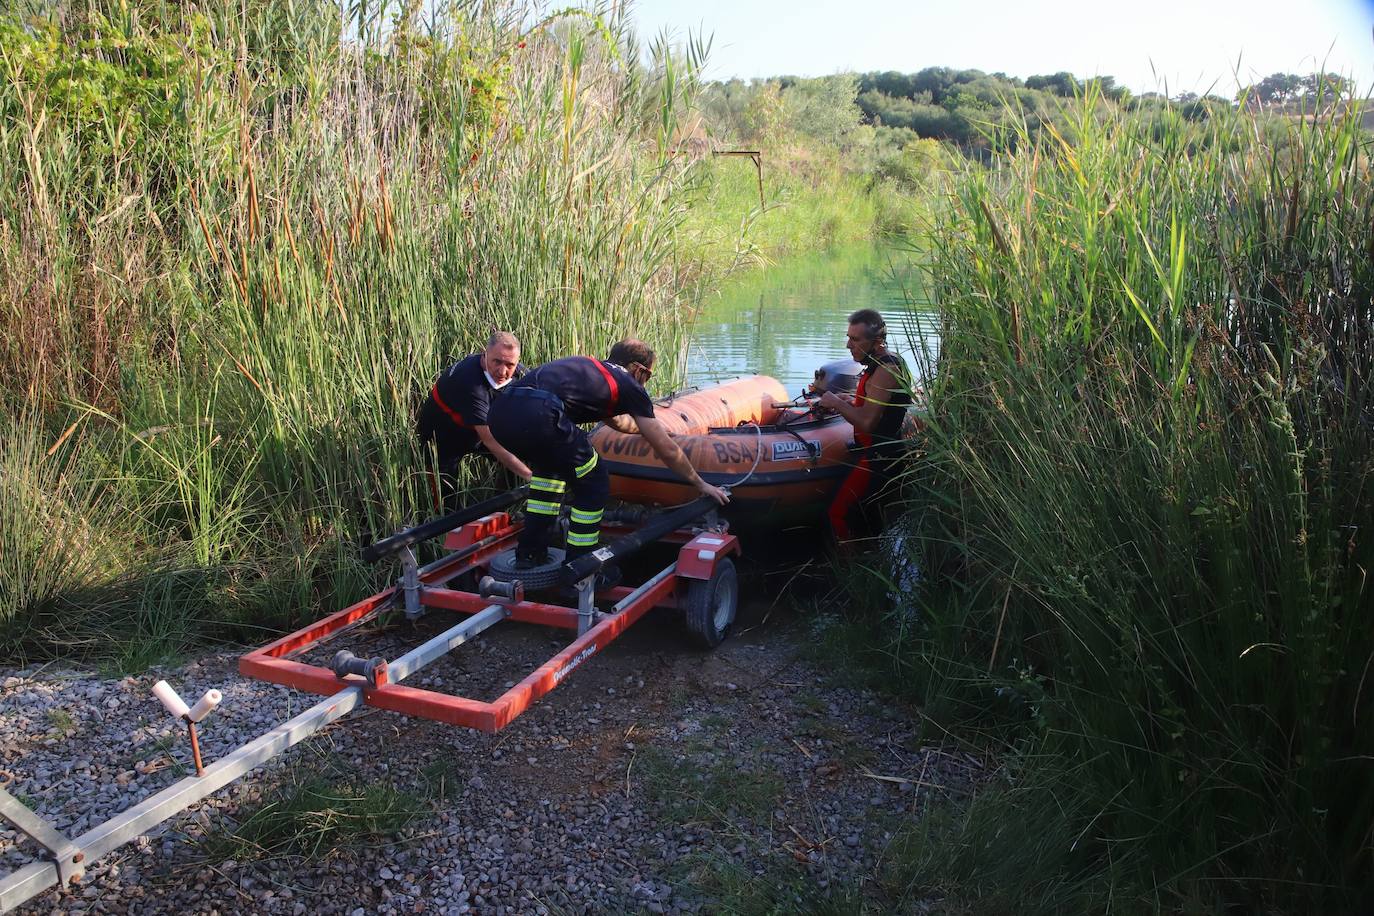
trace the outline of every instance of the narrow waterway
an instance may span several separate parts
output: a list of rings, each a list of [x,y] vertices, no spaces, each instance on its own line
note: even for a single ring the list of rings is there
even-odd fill
[[[686,366],[688,384],[703,385],[725,378],[760,373],[779,379],[793,395],[800,392],[812,379],[816,367],[848,356],[845,349],[846,317],[856,309],[868,307],[879,309],[889,323],[889,345],[904,356],[918,379],[938,353],[938,327],[934,311],[929,309],[915,260],[919,254],[906,247],[869,243],[793,256],[733,279],[715,296],[702,303],[691,332]]]

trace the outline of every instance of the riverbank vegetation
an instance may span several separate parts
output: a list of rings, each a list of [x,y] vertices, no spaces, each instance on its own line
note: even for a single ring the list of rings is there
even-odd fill
[[[97,657],[135,668],[211,633],[248,639],[374,590],[389,574],[360,564],[356,545],[433,511],[409,425],[414,399],[441,365],[473,349],[491,326],[516,330],[531,362],[640,333],[674,361],[685,297],[748,258],[884,234],[928,230],[929,293],[943,314],[940,369],[930,382],[927,451],[911,470],[910,545],[926,585],[880,620],[879,649],[941,727],[991,747],[1006,763],[1004,781],[961,815],[924,821],[912,884],[973,909],[1353,911],[1373,888],[1370,588],[1374,487],[1374,194],[1359,104],[1322,105],[1330,81],[1255,86],[1257,101],[1134,98],[1108,81],[940,70],[697,86],[698,53],[636,48],[623,23],[572,12],[534,24],[521,6],[459,6],[343,21],[332,2],[264,2],[244,18],[240,4],[36,4],[0,19],[0,207],[0,442],[0,656]],[[762,190],[753,160],[712,151],[762,150]]]
[[[383,15],[368,4],[346,21],[335,3],[309,2],[180,6],[156,3],[32,4],[0,17],[0,162],[0,362],[6,382],[0,430],[0,656],[112,657],[129,667],[176,650],[206,632],[260,640],[261,631],[369,593],[390,574],[357,561],[356,544],[433,512],[409,424],[414,400],[446,361],[472,351],[492,326],[516,330],[529,360],[600,349],[627,332],[656,341],[671,366],[680,336],[675,228],[681,219],[692,162],[672,156],[671,128],[697,88],[690,56],[636,47],[624,22],[570,12],[537,24],[520,4],[456,4]]]
[[[930,293],[942,312],[941,368],[928,390],[931,420],[924,455],[909,475],[915,497],[907,520],[925,588],[879,619],[878,647],[938,724],[995,750],[1006,763],[1004,785],[947,824],[948,865],[929,885],[976,911],[1014,900],[1016,911],[1357,912],[1374,885],[1370,661],[1374,511],[1374,187],[1359,103],[1322,106],[1318,117],[1270,119],[1225,104],[1199,120],[1175,104],[1147,120],[1122,107],[1106,110],[1090,86],[1067,130],[1039,130],[1015,110],[1007,113],[1011,142],[983,168],[965,172],[928,245]]]
[[[685,241],[703,264],[717,270],[756,263],[785,254],[870,239],[910,237],[927,231],[933,207],[941,206],[954,175],[967,168],[988,165],[996,154],[1047,134],[1074,141],[1082,99],[1091,96],[1096,116],[1136,118],[1158,135],[1173,132],[1185,143],[1208,142],[1212,135],[1200,126],[1213,117],[1227,117],[1239,104],[1256,115],[1256,128],[1264,130],[1287,118],[1308,117],[1353,93],[1353,82],[1335,73],[1274,74],[1240,90],[1235,99],[1186,91],[1171,97],[1155,92],[1134,95],[1108,75],[1082,79],[1066,72],[1018,78],[979,70],[928,67],[919,71],[849,73],[817,78],[782,77],[709,83],[703,87],[698,111],[679,138],[680,148],[704,158],[698,191],[684,228]],[[747,151],[758,152],[759,162],[736,156]],[[734,252],[734,260],[721,258],[720,251]]]
[[[708,84],[702,90],[696,139],[711,152],[702,163],[700,190],[683,229],[688,246],[706,263],[719,262],[720,249],[735,251],[739,263],[754,263],[788,253],[842,245],[875,238],[908,235],[918,230],[938,189],[961,157],[951,146],[895,136],[891,130],[868,123],[859,104],[860,78],[853,73],[820,78],[741,81]],[[738,154],[747,150],[759,153],[758,162]]]
[[[737,253],[726,269],[796,252],[872,239],[909,237],[925,231],[933,208],[948,191],[952,176],[973,163],[985,162],[994,144],[1005,141],[1005,125],[1019,110],[1037,134],[1042,124],[1065,123],[1064,109],[1087,85],[1065,73],[1019,80],[980,71],[932,67],[913,73],[849,73],[817,78],[780,77],[746,82],[738,79],[705,85],[700,100],[700,121],[690,139],[712,152],[701,173],[701,190],[684,227],[689,246],[702,253],[701,262],[719,264],[718,250]],[[1108,77],[1092,81],[1104,105],[1120,105],[1128,95]],[[735,157],[746,150],[759,154],[758,162]]]

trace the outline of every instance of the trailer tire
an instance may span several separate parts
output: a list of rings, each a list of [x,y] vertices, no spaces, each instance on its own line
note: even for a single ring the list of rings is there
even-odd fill
[[[727,557],[718,562],[710,580],[688,580],[685,607],[685,620],[687,628],[696,643],[703,648],[712,649],[719,645],[728,635],[736,619],[739,594],[738,578],[735,566]]]

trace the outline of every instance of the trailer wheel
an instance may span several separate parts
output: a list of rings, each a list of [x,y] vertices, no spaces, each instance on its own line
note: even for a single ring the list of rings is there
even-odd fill
[[[716,647],[726,638],[736,618],[739,592],[737,573],[733,563],[729,558],[720,560],[710,580],[690,580],[687,587],[685,620],[687,627],[693,638],[701,647],[709,649]]]

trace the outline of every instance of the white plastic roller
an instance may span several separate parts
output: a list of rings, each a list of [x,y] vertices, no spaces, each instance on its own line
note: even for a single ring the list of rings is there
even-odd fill
[[[190,711],[187,705],[172,687],[164,680],[160,680],[151,688],[154,694],[168,712],[175,718],[179,719],[187,716]]]
[[[186,714],[191,722],[200,722],[220,705],[223,698],[221,691],[212,688],[206,692],[193,708]]]

